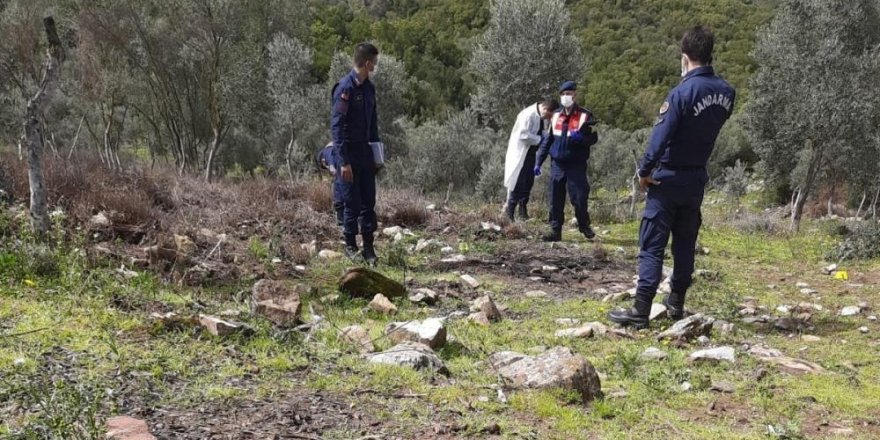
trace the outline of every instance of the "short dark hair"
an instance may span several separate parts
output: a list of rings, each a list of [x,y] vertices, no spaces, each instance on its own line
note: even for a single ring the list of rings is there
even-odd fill
[[[545,98],[541,100],[538,104],[543,106],[552,111],[555,111],[559,106],[558,102],[554,99],[550,98]]]
[[[363,66],[367,61],[376,61],[378,56],[379,52],[378,48],[372,44],[368,43],[360,43],[355,48],[353,57],[355,65],[359,67]]]
[[[711,64],[714,47],[714,36],[712,32],[709,28],[701,26],[696,26],[686,31],[681,42],[681,51],[693,61],[698,63]]]

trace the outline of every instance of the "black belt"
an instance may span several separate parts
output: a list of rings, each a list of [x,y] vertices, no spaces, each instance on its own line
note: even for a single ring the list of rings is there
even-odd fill
[[[695,171],[704,170],[707,168],[704,166],[673,166],[666,164],[661,164],[661,168],[676,171]]]

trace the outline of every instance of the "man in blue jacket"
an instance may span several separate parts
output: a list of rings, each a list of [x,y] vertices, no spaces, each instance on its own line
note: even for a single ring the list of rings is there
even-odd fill
[[[352,70],[340,80],[333,90],[333,106],[331,114],[331,130],[335,162],[338,169],[337,177],[344,203],[343,228],[346,255],[353,259],[358,256],[357,235],[362,234],[363,248],[361,255],[368,264],[375,265],[378,259],[374,247],[374,233],[377,227],[375,208],[376,196],[376,166],[370,142],[379,143],[376,107],[376,92],[371,77],[377,68],[379,51],[373,44],[361,43],[355,49]]]
[[[541,166],[549,154],[551,158],[550,195],[551,206],[549,216],[551,231],[542,238],[544,241],[553,242],[561,241],[564,218],[566,191],[568,191],[580,232],[590,241],[596,236],[591,227],[588,206],[590,187],[587,175],[587,165],[590,155],[590,149],[599,139],[594,129],[595,119],[590,111],[576,104],[576,83],[568,80],[559,87],[561,108],[551,117],[548,133],[541,142],[533,171],[536,176],[541,175]]]
[[[735,89],[717,76],[711,66],[714,37],[709,29],[697,26],[684,34],[681,44],[682,81],[670,93],[660,109],[649,143],[638,172],[641,188],[647,191],[647,200],[640,230],[639,279],[634,307],[630,310],[618,310],[610,312],[609,319],[622,325],[643,328],[647,327],[651,305],[662,277],[662,265],[666,246],[671,234],[674,267],[671,283],[671,292],[664,300],[669,317],[676,320],[683,318],[685,295],[692,282],[697,237],[701,222],[701,206],[708,177],[706,166],[721,128],[732,114],[735,98]]]

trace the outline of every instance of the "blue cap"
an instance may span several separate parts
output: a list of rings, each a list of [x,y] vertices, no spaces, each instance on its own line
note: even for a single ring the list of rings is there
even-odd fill
[[[569,90],[573,91],[577,90],[576,82],[572,81],[567,81],[563,83],[562,83],[559,88],[559,92],[564,92]]]

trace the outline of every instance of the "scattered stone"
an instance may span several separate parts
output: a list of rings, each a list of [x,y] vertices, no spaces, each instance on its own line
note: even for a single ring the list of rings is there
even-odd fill
[[[706,346],[710,343],[710,339],[706,336],[705,335],[701,335],[696,340],[698,344],[702,346]]]
[[[406,292],[405,286],[375,271],[364,268],[353,268],[348,270],[338,283],[340,292],[348,294],[352,296],[366,299],[371,297],[376,294],[381,294],[390,298],[403,297]]]
[[[435,350],[446,344],[447,340],[447,331],[440,319],[432,318],[423,321],[395,322],[388,324],[385,329],[385,333],[391,341],[395,343],[412,342],[420,343],[426,345]]]
[[[713,324],[712,329],[721,334],[730,334],[734,332],[735,328],[735,324],[722,320],[716,320]]]
[[[788,373],[797,375],[804,374],[816,374],[824,372],[823,368],[817,364],[805,360],[792,358],[784,355],[778,350],[758,346],[754,346],[749,349],[749,354],[762,361],[775,365],[781,370]]]
[[[433,249],[438,249],[444,247],[443,243],[435,239],[419,239],[415,247],[415,252],[419,253],[427,250],[429,251]]]
[[[467,319],[483,326],[487,326],[491,325],[490,320],[484,312],[477,312],[469,315]]]
[[[728,362],[732,363],[735,362],[735,351],[733,347],[727,346],[723,346],[714,348],[696,351],[689,356],[687,360],[692,363],[701,362]]]
[[[637,292],[637,288],[632,288],[626,291],[626,293],[631,297],[636,297]]]
[[[717,281],[721,280],[721,274],[719,271],[700,269],[695,272],[695,276],[709,281]]]
[[[593,336],[594,332],[593,328],[590,326],[585,326],[578,328],[573,328],[558,330],[555,334],[556,337],[561,338],[589,338]]]
[[[13,366],[18,367],[22,366],[27,362],[25,358],[17,358],[13,360]]]
[[[123,278],[129,280],[135,278],[139,275],[138,272],[130,270],[123,266],[121,267],[116,269],[115,272]]]
[[[245,324],[231,321],[227,321],[213,316],[201,314],[199,316],[199,323],[209,332],[214,335],[223,337],[226,336],[241,332],[248,332],[252,329]]]
[[[335,260],[343,258],[343,254],[339,252],[327,249],[325,249],[318,252],[318,258],[326,260]]]
[[[491,222],[481,222],[481,226],[482,230],[486,231],[490,231],[499,232],[502,230],[501,226]]]
[[[466,261],[467,261],[467,259],[464,255],[460,254],[456,254],[446,258],[441,259],[442,264],[443,263],[462,263]]]
[[[154,440],[157,438],[151,434],[145,421],[127,416],[116,416],[107,420],[107,431],[104,437],[109,440]]]
[[[877,316],[873,315],[872,315],[867,318],[870,321],[877,321]]]
[[[479,298],[474,301],[471,307],[471,312],[480,312],[484,313],[487,319],[493,322],[500,321],[502,317],[501,313],[492,299],[488,294]]]
[[[568,326],[572,326],[579,325],[581,321],[579,319],[571,318],[560,318],[555,320],[556,325]]]
[[[781,314],[788,314],[792,311],[791,310],[788,306],[783,305],[776,307],[776,311]]]
[[[793,310],[794,312],[801,313],[805,313],[818,312],[824,310],[823,305],[804,302],[800,302]]]
[[[414,236],[411,230],[404,228],[400,226],[394,226],[392,227],[384,228],[382,232],[385,236],[396,239],[394,241],[400,241],[395,237],[402,236]]]
[[[354,325],[343,328],[340,337],[341,341],[354,345],[357,349],[362,354],[375,352],[375,347],[366,329],[357,325]]]
[[[658,318],[664,317],[666,316],[667,308],[666,306],[660,303],[653,303],[649,315],[649,320],[653,321]]]
[[[686,342],[702,335],[707,335],[711,332],[712,326],[714,322],[714,318],[700,314],[696,314],[676,322],[671,328],[662,332],[657,336],[658,340],[668,340]]]
[[[742,321],[743,323],[748,324],[765,324],[769,322],[770,320],[770,316],[766,315],[761,315],[763,316],[756,316],[745,318]]]
[[[641,359],[649,361],[660,361],[664,360],[668,357],[667,353],[655,347],[649,347],[640,355]]]
[[[103,211],[101,211],[90,218],[88,225],[90,229],[94,230],[97,229],[105,229],[111,227],[111,222],[109,218]]]
[[[804,288],[800,290],[800,293],[806,295],[815,295],[819,293],[817,290],[810,288]]]
[[[686,392],[692,389],[692,384],[689,382],[686,381],[681,384],[681,390],[685,392]]]
[[[262,315],[275,324],[284,327],[294,326],[299,322],[302,304],[300,298],[300,291],[305,289],[301,286],[290,287],[286,282],[264,279],[256,282],[252,289],[252,297],[255,313]]]
[[[304,243],[300,245],[301,249],[307,252],[310,257],[314,257],[314,256],[318,255],[318,251],[317,244],[316,240],[313,240],[309,243]]]
[[[735,384],[729,381],[715,381],[713,380],[711,384],[710,390],[722,393],[733,393],[737,390]]]
[[[545,292],[540,290],[535,290],[533,291],[529,291],[525,293],[525,296],[531,298],[543,298],[549,295]]]
[[[610,293],[607,289],[603,288],[598,288],[596,289],[595,289],[591,292],[591,296],[596,297],[603,297],[610,294]]]
[[[835,272],[836,272],[838,268],[838,264],[832,264],[823,268],[823,271],[825,275],[831,275]]]
[[[602,300],[604,302],[617,302],[622,300],[630,296],[629,292],[624,291],[622,292],[618,292],[609,294],[605,296]]]
[[[578,391],[584,402],[593,400],[601,391],[600,379],[592,364],[582,356],[574,354],[568,347],[556,347],[540,355],[533,357],[518,353],[510,352],[504,352],[493,354],[488,360],[501,376],[508,380],[514,388],[523,389],[538,389],[551,388],[572,389]]]
[[[370,309],[383,314],[396,314],[398,310],[397,308],[388,298],[381,294],[376,294],[368,305]]]
[[[432,305],[436,303],[438,299],[438,294],[434,291],[430,289],[424,288],[418,288],[407,298],[412,302],[417,304],[421,304]]]
[[[393,347],[387,351],[371,354],[367,356],[367,360],[372,363],[396,365],[408,367],[417,370],[427,369],[444,373],[446,368],[442,361],[431,348],[423,344],[411,342],[404,342]]]
[[[813,335],[809,335],[805,334],[801,336],[801,340],[804,342],[817,342],[821,341],[821,338]]]
[[[559,271],[559,268],[555,266],[549,265],[544,265],[540,270],[546,273],[554,273]]]
[[[854,316],[860,314],[861,312],[861,308],[857,306],[847,306],[843,308],[842,308],[839,314],[844,317]]]
[[[440,252],[445,255],[452,254],[456,251],[455,250],[453,247],[449,246],[444,246],[446,247],[441,248]]]
[[[481,284],[477,279],[472,276],[467,274],[464,274],[459,277],[467,284],[467,285],[474,289],[479,288]]]
[[[867,334],[869,332],[869,328],[867,326],[863,326],[859,328],[859,331],[864,334]]]
[[[807,283],[803,282],[797,282],[796,284],[796,288],[802,289],[803,288],[808,288],[811,286]]]

